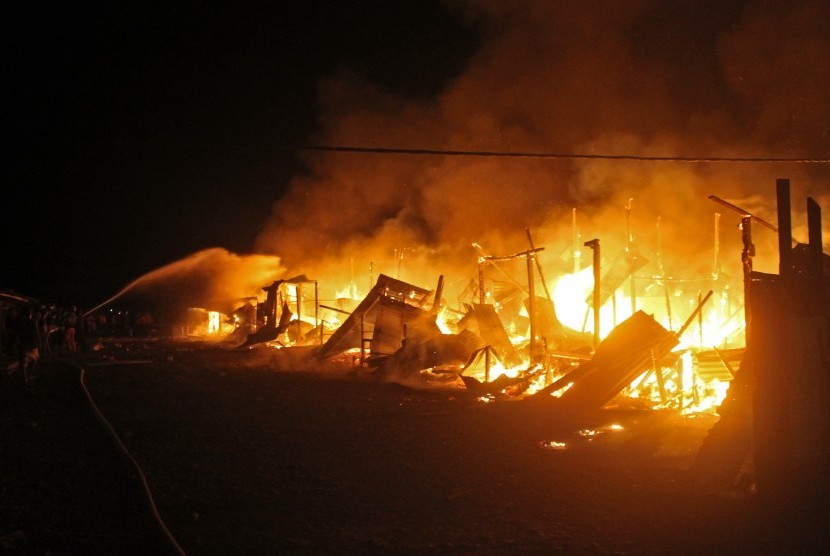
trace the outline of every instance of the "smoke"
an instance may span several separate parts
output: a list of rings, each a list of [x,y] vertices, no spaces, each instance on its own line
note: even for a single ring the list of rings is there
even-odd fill
[[[481,45],[464,70],[432,100],[411,100],[389,93],[379,85],[362,81],[346,68],[320,83],[321,144],[410,148],[627,154],[691,157],[824,157],[830,156],[830,5],[821,1],[775,3],[746,1],[662,2],[468,1],[450,4],[457,16],[480,31]],[[829,165],[751,163],[747,164],[531,159],[316,153],[307,157],[311,173],[295,178],[288,194],[278,201],[256,244],[260,251],[279,254],[292,271],[316,274],[339,285],[356,280],[361,288],[381,271],[428,287],[441,274],[450,274],[449,288],[462,286],[475,272],[477,254],[470,244],[477,241],[491,254],[508,254],[527,249],[525,226],[534,231],[536,244],[547,247],[541,261],[551,273],[565,270],[573,247],[570,209],[577,208],[580,239],[600,238],[608,256],[624,248],[627,235],[626,206],[632,198],[631,228],[642,250],[653,253],[661,243],[669,273],[685,276],[711,272],[714,212],[723,212],[722,248],[735,276],[740,276],[740,234],[733,229],[740,218],[706,199],[712,193],[775,223],[775,178],[787,177],[792,182],[795,236],[806,241],[805,197],[811,196],[828,208]],[[777,253],[771,232],[757,231],[757,269],[775,269]]]

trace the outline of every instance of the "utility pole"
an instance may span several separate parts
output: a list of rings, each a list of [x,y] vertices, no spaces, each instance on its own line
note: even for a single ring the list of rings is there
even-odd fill
[[[600,252],[600,244],[599,239],[593,239],[584,243],[584,246],[589,247],[593,252],[593,275],[594,279],[593,296],[593,346],[595,350],[599,344],[600,334],[600,289],[601,285]]]

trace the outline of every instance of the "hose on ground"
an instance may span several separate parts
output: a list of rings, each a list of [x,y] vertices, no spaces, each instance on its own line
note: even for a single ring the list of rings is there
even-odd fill
[[[154,518],[167,540],[179,556],[187,555],[164,521],[157,507],[148,481],[142,468],[126,447],[110,423],[103,414],[95,402],[85,383],[85,370],[78,362],[63,360],[78,369],[80,386],[95,416],[105,429],[121,453],[132,465],[136,471],[142,484],[145,496]]]

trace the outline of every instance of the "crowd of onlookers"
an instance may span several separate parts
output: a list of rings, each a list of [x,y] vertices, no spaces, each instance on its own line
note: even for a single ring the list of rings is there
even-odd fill
[[[34,335],[40,352],[59,352],[63,354],[72,354],[85,349],[88,325],[92,322],[88,317],[84,317],[76,307],[40,306],[28,304],[8,304],[0,309],[0,337],[2,341],[0,348],[6,356],[14,356],[19,353],[21,340],[31,341],[30,336]]]
[[[33,370],[41,356],[70,356],[91,350],[102,336],[131,336],[138,332],[144,334],[152,323],[149,314],[139,313],[134,315],[127,311],[106,310],[86,315],[75,306],[40,305],[29,303],[17,303],[0,299],[0,356],[11,361],[8,369],[21,371],[21,375],[28,384],[33,378]]]

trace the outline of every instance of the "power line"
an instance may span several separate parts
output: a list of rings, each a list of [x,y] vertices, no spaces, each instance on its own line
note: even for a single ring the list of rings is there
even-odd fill
[[[137,146],[150,147],[209,149],[224,150],[256,150],[307,151],[399,155],[473,157],[554,159],[569,160],[605,160],[653,162],[714,163],[761,163],[784,164],[830,164],[830,157],[694,157],[618,154],[531,152],[481,151],[469,150],[368,147],[337,145],[264,145],[216,143],[139,143],[109,142],[107,146],[133,147]]]
[[[521,152],[482,151],[439,149],[414,149],[323,145],[302,145],[293,147],[297,150],[331,152],[414,155],[478,157],[514,158],[564,159],[577,160],[615,160],[653,162],[719,163],[787,163],[810,164],[830,164],[830,158],[788,158],[766,157],[694,157],[596,154],[569,153]]]

